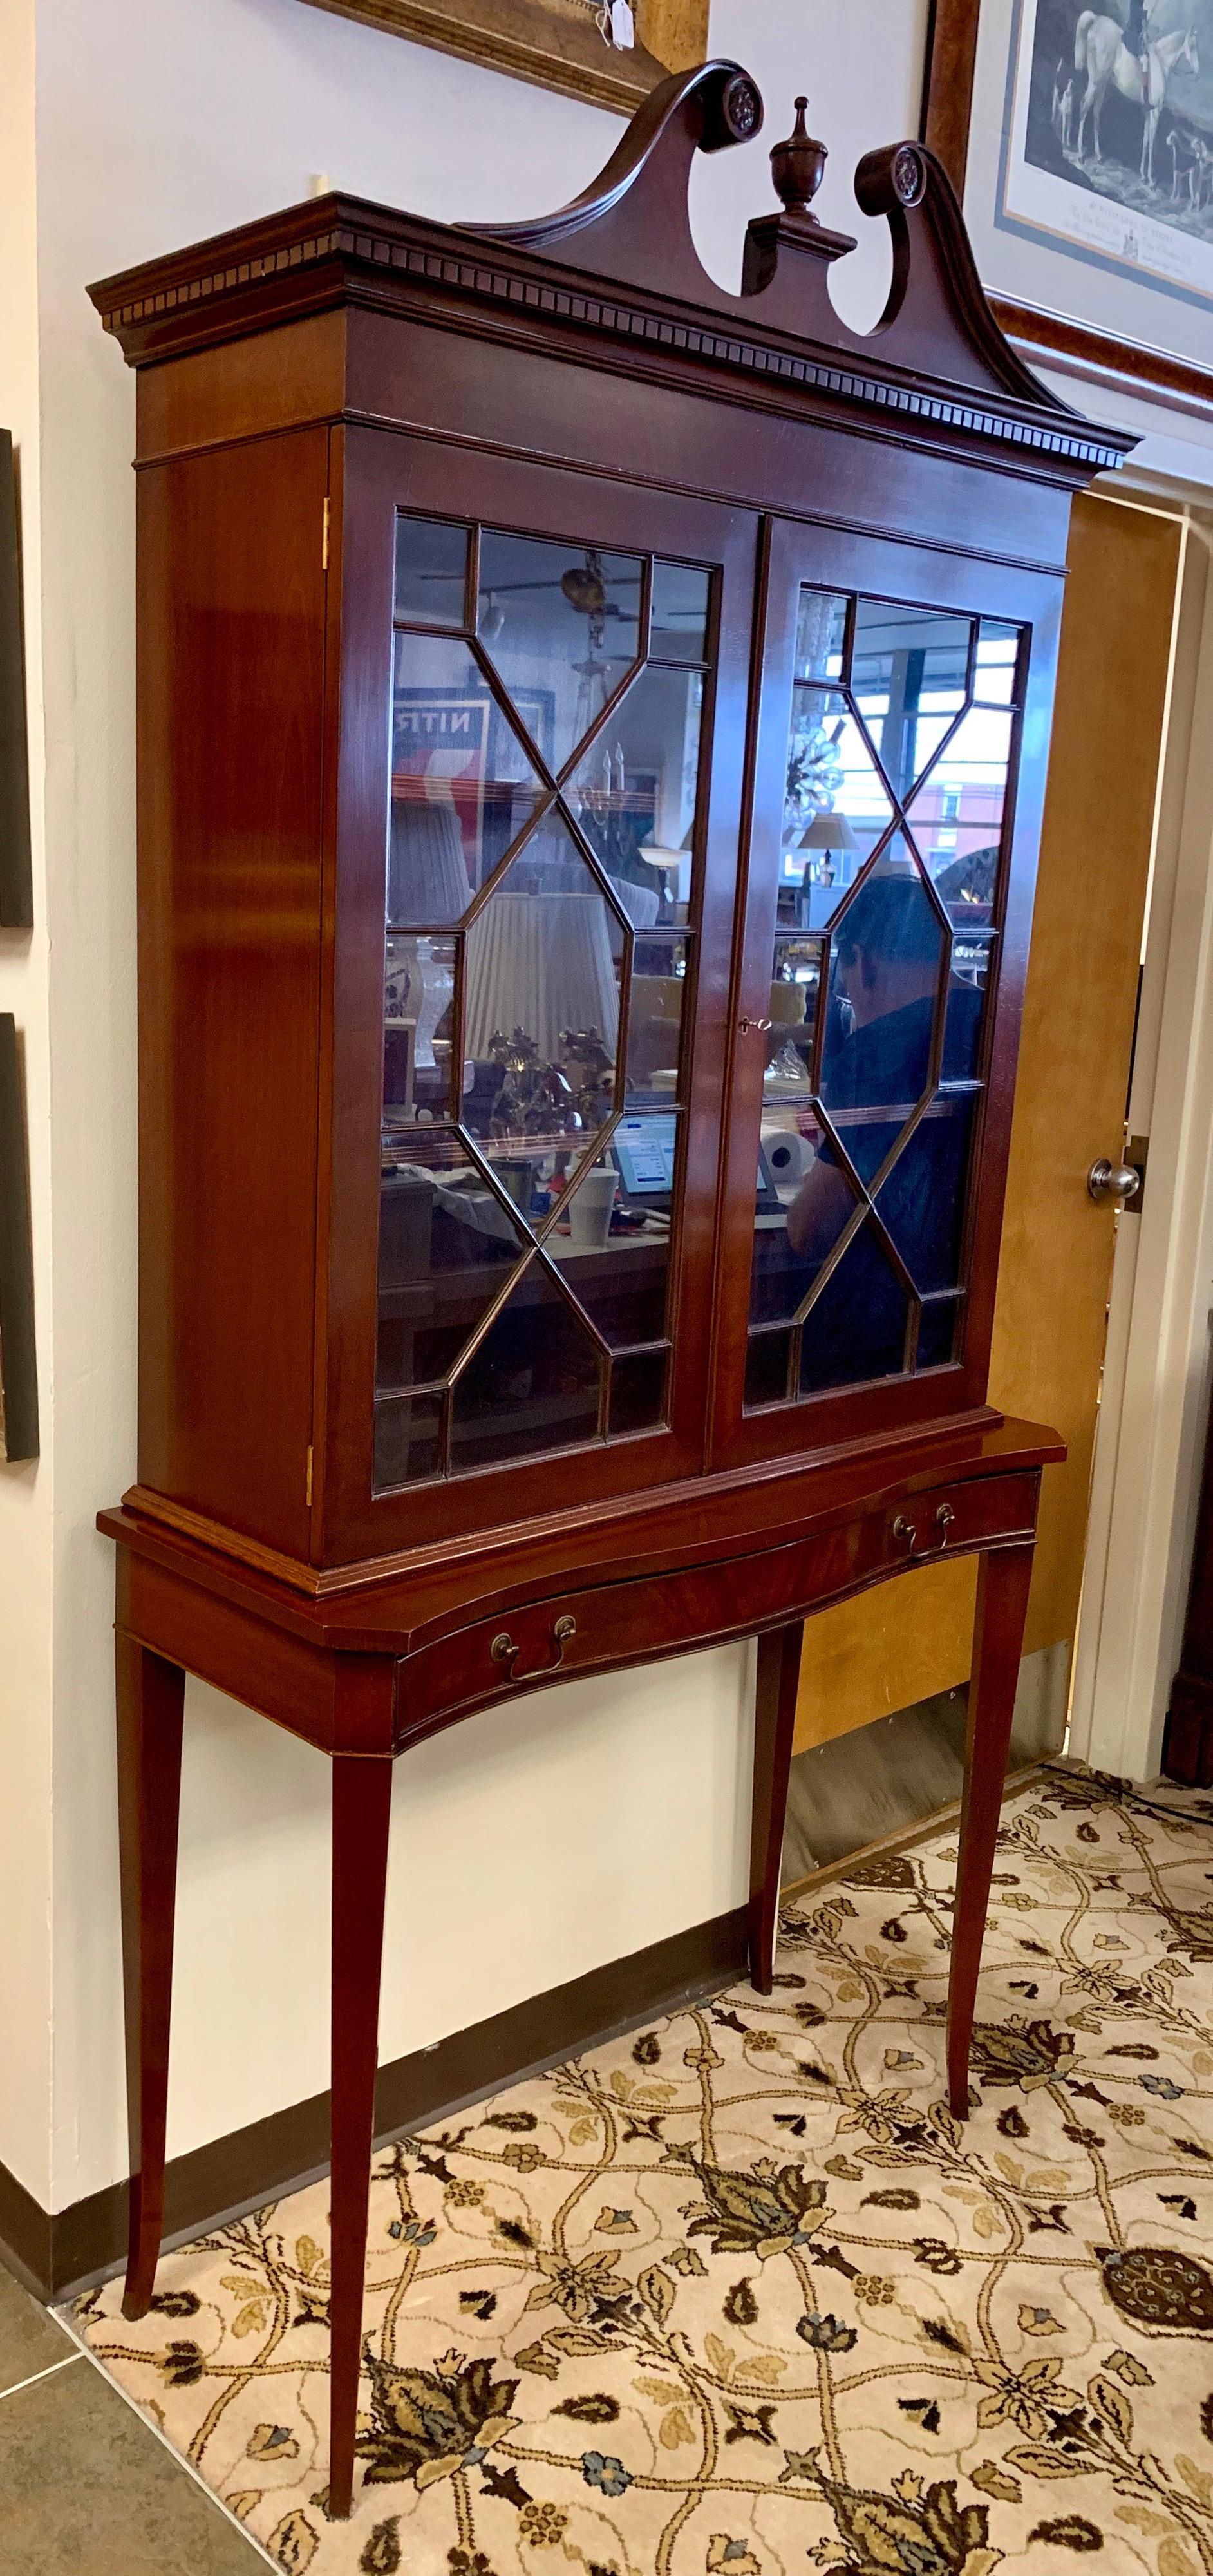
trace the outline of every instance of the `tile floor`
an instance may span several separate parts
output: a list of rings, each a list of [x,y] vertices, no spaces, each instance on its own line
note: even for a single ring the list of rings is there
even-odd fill
[[[251,2576],[267,2562],[62,2327],[0,2266],[0,2568],[5,2576]]]

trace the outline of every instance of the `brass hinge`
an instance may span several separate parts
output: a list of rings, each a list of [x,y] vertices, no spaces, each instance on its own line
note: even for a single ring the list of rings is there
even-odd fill
[[[306,1502],[309,1509],[312,1503],[313,1495],[313,1448],[310,1444],[307,1451],[306,1486]]]
[[[322,564],[322,570],[327,571],[328,566],[329,554],[330,499],[326,494],[323,505]]]

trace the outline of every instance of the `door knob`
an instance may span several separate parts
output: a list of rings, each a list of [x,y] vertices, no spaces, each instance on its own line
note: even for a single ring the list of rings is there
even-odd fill
[[[1088,1194],[1093,1201],[1101,1204],[1110,1199],[1124,1205],[1138,1194],[1141,1186],[1141,1177],[1139,1171],[1127,1164],[1114,1165],[1106,1158],[1101,1158],[1092,1165],[1087,1178]]]

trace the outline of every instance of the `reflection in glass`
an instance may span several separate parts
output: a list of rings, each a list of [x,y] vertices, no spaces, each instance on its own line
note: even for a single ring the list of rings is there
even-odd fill
[[[605,1161],[616,1181],[615,1204],[606,1227],[595,1221],[589,1193],[597,1191],[601,1165],[581,1176],[558,1231],[547,1238],[547,1248],[560,1267],[562,1277],[603,1338],[614,1348],[656,1341],[665,1335],[670,1247],[670,1226],[677,1164],[678,1116],[670,1109],[650,1116],[626,1114],[614,1129]]]
[[[799,602],[794,674],[797,683],[808,681],[819,683],[845,678],[845,657],[848,602],[846,597],[806,587],[802,587]]]
[[[468,529],[445,522],[399,515],[396,526],[394,614],[397,620],[462,629],[465,623],[466,572]]]
[[[1013,722],[1011,710],[972,706],[958,723],[907,809],[914,840],[952,920],[990,921],[994,899]]]
[[[374,1426],[374,1486],[377,1493],[436,1476],[440,1465],[441,1392],[432,1392],[376,1404]]]
[[[835,911],[841,893],[852,885],[888,834],[895,811],[865,731],[838,691],[799,683],[794,687],[783,818],[779,918],[793,919],[802,927],[820,929]]]
[[[1017,677],[1021,637],[1019,628],[996,621],[983,620],[979,628],[973,694],[976,701],[985,704],[1004,705],[1018,702]]]
[[[945,1365],[960,1354],[958,1349],[962,1307],[960,1298],[946,1298],[923,1306],[918,1341],[917,1364],[918,1369]]]
[[[454,940],[388,933],[385,955],[384,1045],[384,1134],[451,1114],[451,1014],[455,985],[456,946]]]
[[[959,923],[953,936],[942,1072],[946,1081],[974,1080],[978,1075],[985,996],[997,935],[992,929],[962,930]]]
[[[573,1234],[549,1237],[548,1247],[571,1291],[603,1337],[614,1348],[660,1339],[665,1332],[670,1241],[668,1227],[625,1232],[617,1226],[604,1246],[597,1247],[578,1241]]]
[[[801,1341],[800,1388],[803,1393],[900,1374],[904,1368],[909,1302],[869,1220],[862,1226],[837,1265],[805,1321]]]
[[[471,896],[533,813],[542,792],[538,776],[468,644],[400,629],[395,636],[390,840],[387,901],[389,921],[404,928],[458,922]]]
[[[806,1098],[812,1087],[812,1061],[819,1006],[823,945],[821,936],[776,932],[769,1002],[770,1027],[766,1040],[767,1060],[763,1084],[764,1126],[782,1110],[786,1119],[794,1102]]]
[[[671,1228],[687,986],[695,955],[693,855],[712,581],[706,569],[481,529],[475,643],[464,628],[471,530],[399,515],[396,536],[374,1490],[652,1428],[665,1420]],[[650,659],[637,669],[646,616]]]
[[[969,1173],[978,1120],[985,992],[991,977],[1021,638],[1017,628],[961,613],[863,599],[848,602],[802,589],[790,728],[755,1214],[745,1404],[753,1406],[946,1362],[958,1337]]]
[[[744,1401],[746,1408],[787,1401],[789,1394],[789,1372],[794,1338],[790,1331],[751,1333],[747,1347]]]
[[[704,569],[677,564],[656,562],[652,570],[649,659],[686,664],[706,662],[710,577]]]
[[[851,687],[894,794],[904,799],[938,749],[946,730],[963,708],[968,692],[974,623],[965,615],[921,609],[907,604],[860,600],[856,610]]]
[[[960,1276],[961,1244],[969,1147],[976,1096],[971,1093],[936,1096],[898,1157],[874,1204],[920,1294],[957,1286]]]
[[[543,824],[497,884],[466,933],[465,1066],[464,1122],[477,1137],[524,1140],[534,1150],[550,1150],[559,1139],[576,1139],[578,1155],[613,1110],[625,926],[557,814]]]
[[[686,937],[637,937],[634,943],[627,1040],[626,1089],[629,1106],[673,1100],[679,1096],[684,1007],[691,944]]]
[[[470,1338],[522,1259],[528,1242],[521,1226],[490,1188],[463,1144],[450,1129],[418,1127],[397,1144],[381,1181],[378,1327],[376,1381],[379,1391],[426,1383],[449,1375]]]
[[[522,1276],[452,1391],[452,1465],[455,1472],[591,1440],[597,1436],[602,1360],[590,1333],[577,1319],[537,1256]]]
[[[870,1181],[928,1082],[944,939],[940,916],[913,864],[888,864],[867,879],[835,917],[831,938],[830,969],[822,1050],[821,1095],[862,1178]]]
[[[608,1429],[610,1437],[655,1427],[665,1419],[666,1386],[669,1352],[666,1348],[612,1361]]]
[[[555,771],[562,769],[638,656],[642,560],[602,549],[482,531],[477,632],[543,760]]]
[[[580,759],[565,788],[568,803],[591,849],[618,889],[625,910],[636,929],[649,929],[659,922],[686,923],[692,866],[691,845],[696,809],[704,677],[699,671],[645,666]]]

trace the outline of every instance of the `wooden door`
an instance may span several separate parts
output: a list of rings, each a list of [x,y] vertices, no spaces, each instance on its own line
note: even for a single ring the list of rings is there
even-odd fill
[[[1057,1647],[1068,1661],[1077,1623],[1115,1223],[1114,1209],[1091,1202],[1085,1176],[1099,1156],[1119,1157],[1131,1057],[1178,562],[1179,532],[1174,521],[1089,496],[1075,504],[991,1355],[990,1402],[1057,1427],[1069,1443],[1068,1463],[1046,1473],[1024,1654]],[[975,1567],[945,1562],[822,1615],[806,1631],[797,1729],[800,1750],[961,1683],[969,1673]]]

